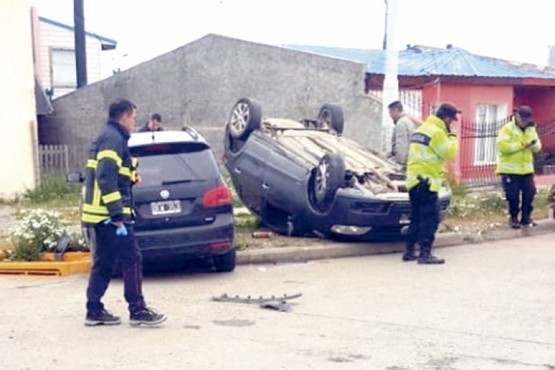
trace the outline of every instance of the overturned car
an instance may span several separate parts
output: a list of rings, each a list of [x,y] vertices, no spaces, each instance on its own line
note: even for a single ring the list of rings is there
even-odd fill
[[[242,98],[234,105],[226,126],[224,144],[225,148],[224,162],[239,196],[245,205],[261,219],[262,224],[281,234],[298,236],[317,235],[323,237],[339,237],[358,240],[373,240],[399,238],[407,231],[410,220],[410,205],[405,183],[405,175],[399,165],[343,136],[343,113],[340,107],[328,103],[322,106],[316,119],[304,119],[300,121],[277,118],[263,118],[260,106],[252,99]],[[441,212],[444,216],[450,203],[450,190],[444,186],[439,195]]]

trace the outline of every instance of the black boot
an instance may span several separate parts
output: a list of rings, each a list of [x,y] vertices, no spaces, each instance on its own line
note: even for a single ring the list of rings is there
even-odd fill
[[[402,257],[402,261],[405,262],[414,261],[418,259],[418,258],[415,253],[415,243],[409,242],[407,242],[405,247],[405,251]]]
[[[519,229],[521,228],[521,224],[518,219],[518,217],[511,217],[511,219],[509,223],[512,228],[515,229]]]
[[[444,264],[446,260],[439,258],[438,258],[432,255],[431,252],[432,247],[430,246],[421,246],[421,249],[420,254],[418,260],[418,264]]]

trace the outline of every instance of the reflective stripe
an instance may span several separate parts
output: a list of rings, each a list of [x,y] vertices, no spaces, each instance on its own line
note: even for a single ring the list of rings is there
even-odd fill
[[[97,161],[99,161],[106,158],[114,160],[117,163],[118,167],[121,167],[123,161],[116,151],[112,150],[104,150],[97,153]]]
[[[83,204],[83,213],[91,214],[96,215],[108,216],[109,214],[108,208],[105,206],[96,206],[88,204]],[[132,213],[131,207],[123,207],[123,209],[122,213],[126,215],[131,215]]]
[[[121,194],[119,191],[115,191],[115,192],[110,193],[102,196],[102,199],[105,204],[114,202],[118,201],[122,199]]]
[[[85,213],[83,213],[81,219],[82,222],[87,223],[93,224],[97,224],[106,220],[110,217],[107,216],[103,216],[93,215]]]
[[[95,169],[96,171],[97,165],[97,161],[93,159],[89,159],[88,161],[87,159],[86,167],[88,168]]]
[[[132,173],[130,169],[126,167],[122,166],[119,170],[119,174],[126,177],[132,178]]]

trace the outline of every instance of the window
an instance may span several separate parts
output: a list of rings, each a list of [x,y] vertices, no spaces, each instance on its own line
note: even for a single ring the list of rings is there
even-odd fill
[[[56,89],[60,90],[73,89],[77,87],[75,52],[74,50],[60,49],[51,49],[51,62],[52,86],[56,95],[59,96],[59,95]]]
[[[476,117],[476,131],[474,149],[475,149],[474,162],[475,165],[495,164],[497,155],[496,142],[497,135],[502,125],[506,122],[507,114],[507,105],[478,104],[477,108]]]

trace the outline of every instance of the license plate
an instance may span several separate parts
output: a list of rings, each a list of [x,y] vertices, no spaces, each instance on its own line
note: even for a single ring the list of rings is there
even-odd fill
[[[404,224],[402,225],[410,224],[410,215],[404,214],[402,214],[399,219],[399,224]]]
[[[151,207],[152,215],[163,215],[179,213],[181,212],[181,202],[178,200],[170,200],[172,201],[167,201],[155,202],[151,203]]]

